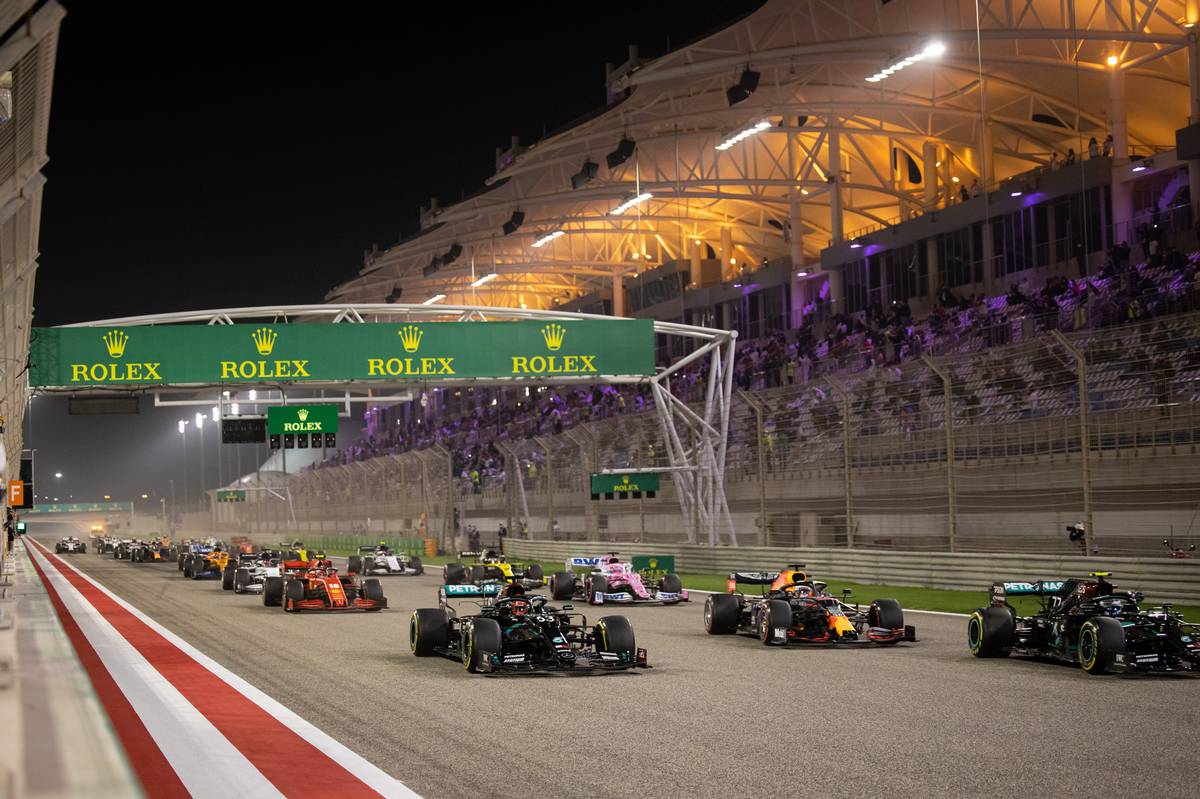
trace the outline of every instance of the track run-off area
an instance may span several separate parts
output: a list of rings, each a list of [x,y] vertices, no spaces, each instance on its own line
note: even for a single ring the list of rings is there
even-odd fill
[[[591,608],[576,604],[590,618],[618,612],[629,617],[652,670],[581,677],[470,676],[453,660],[413,657],[408,648],[408,620],[415,607],[435,607],[440,568],[422,576],[383,578],[389,609],[367,614],[291,614],[263,606],[260,597],[222,591],[218,580],[186,581],[173,563],[137,564],[94,554],[54,556],[53,541],[75,529],[41,522],[30,527],[41,548],[31,555],[53,582],[100,586],[93,609],[65,599],[58,605],[86,635],[102,621],[134,637],[142,615],[183,644],[176,654],[147,656],[136,674],[112,675],[151,735],[128,755],[136,773],[164,772],[148,785],[148,796],[188,795],[215,772],[246,789],[228,796],[306,796],[352,787],[355,795],[470,797],[506,794],[582,797],[808,795],[846,796],[1192,796],[1200,779],[1192,738],[1200,724],[1200,679],[1187,676],[1092,677],[1071,666],[1018,660],[976,660],[967,650],[963,617],[909,612],[920,641],[888,648],[764,647],[751,637],[707,636],[702,624],[703,593],[676,607]],[[111,659],[110,642],[82,655],[90,672]],[[142,680],[146,696],[130,695],[128,680]],[[113,719],[118,732],[137,721]]]

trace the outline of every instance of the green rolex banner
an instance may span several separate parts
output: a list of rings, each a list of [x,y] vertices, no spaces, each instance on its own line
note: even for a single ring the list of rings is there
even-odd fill
[[[203,385],[270,382],[294,383],[348,381],[394,382],[483,378],[537,379],[562,377],[651,376],[654,372],[654,337],[652,320],[614,319],[494,322],[450,322],[346,324],[176,325],[55,328],[35,328],[31,339],[29,378],[31,387],[79,388],[123,386]]]
[[[290,405],[288,406],[273,406],[268,408],[268,434],[273,435],[295,433],[338,433],[338,405]]]

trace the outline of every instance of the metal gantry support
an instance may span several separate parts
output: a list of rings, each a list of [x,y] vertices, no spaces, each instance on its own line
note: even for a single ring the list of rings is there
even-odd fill
[[[733,367],[737,332],[731,331],[718,338],[714,338],[652,378],[650,382],[660,426],[672,471],[672,481],[680,501],[682,516],[689,522],[688,543],[695,543],[703,536],[709,546],[717,546],[723,528],[730,545],[737,546],[737,539],[724,488],[725,466],[732,395]],[[706,355],[710,360],[702,413],[698,413],[671,391],[670,376]]]
[[[954,415],[951,378],[948,372],[939,367],[928,354],[924,354],[921,359],[943,383],[944,416],[947,478],[947,507],[948,517],[947,528],[949,552],[957,552],[957,503],[955,477],[955,464],[956,458],[954,424]]]
[[[1085,528],[1085,545],[1088,553],[1095,552],[1095,538],[1092,503],[1092,489],[1090,455],[1091,446],[1090,427],[1090,405],[1087,386],[1088,380],[1088,367],[1086,358],[1082,352],[1070,343],[1066,337],[1057,329],[1050,332],[1054,338],[1076,361],[1079,387],[1079,411],[1081,474],[1082,486],[1083,523]]]

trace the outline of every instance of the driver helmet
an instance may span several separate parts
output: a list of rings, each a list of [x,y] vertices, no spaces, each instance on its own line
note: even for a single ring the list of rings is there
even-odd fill
[[[522,596],[509,603],[508,609],[511,615],[515,617],[523,617],[530,611],[531,605],[529,601]]]

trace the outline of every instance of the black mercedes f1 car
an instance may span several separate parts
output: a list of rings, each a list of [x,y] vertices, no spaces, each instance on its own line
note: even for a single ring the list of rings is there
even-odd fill
[[[439,589],[439,607],[415,610],[410,620],[410,648],[416,656],[442,655],[461,661],[469,673],[570,673],[577,674],[648,667],[646,650],[637,648],[633,628],[624,616],[605,616],[589,627],[585,617],[571,612],[572,606],[552,607],[545,596],[525,595],[520,585],[504,587],[494,583],[481,585],[448,584]],[[452,599],[478,600],[479,614],[462,616],[448,603]]]
[[[1031,582],[997,582],[992,585],[990,607],[974,610],[967,622],[968,646],[975,657],[1005,657],[1011,654],[1055,659],[1078,664],[1086,673],[1097,674],[1108,672],[1164,672],[1200,670],[1200,625],[1188,623],[1169,604],[1142,609],[1142,593],[1117,591],[1105,572],[1097,572],[1084,579],[1047,580]],[[1041,610],[1030,616],[1019,616],[1007,599],[1011,596],[1034,596],[1040,600]]]

